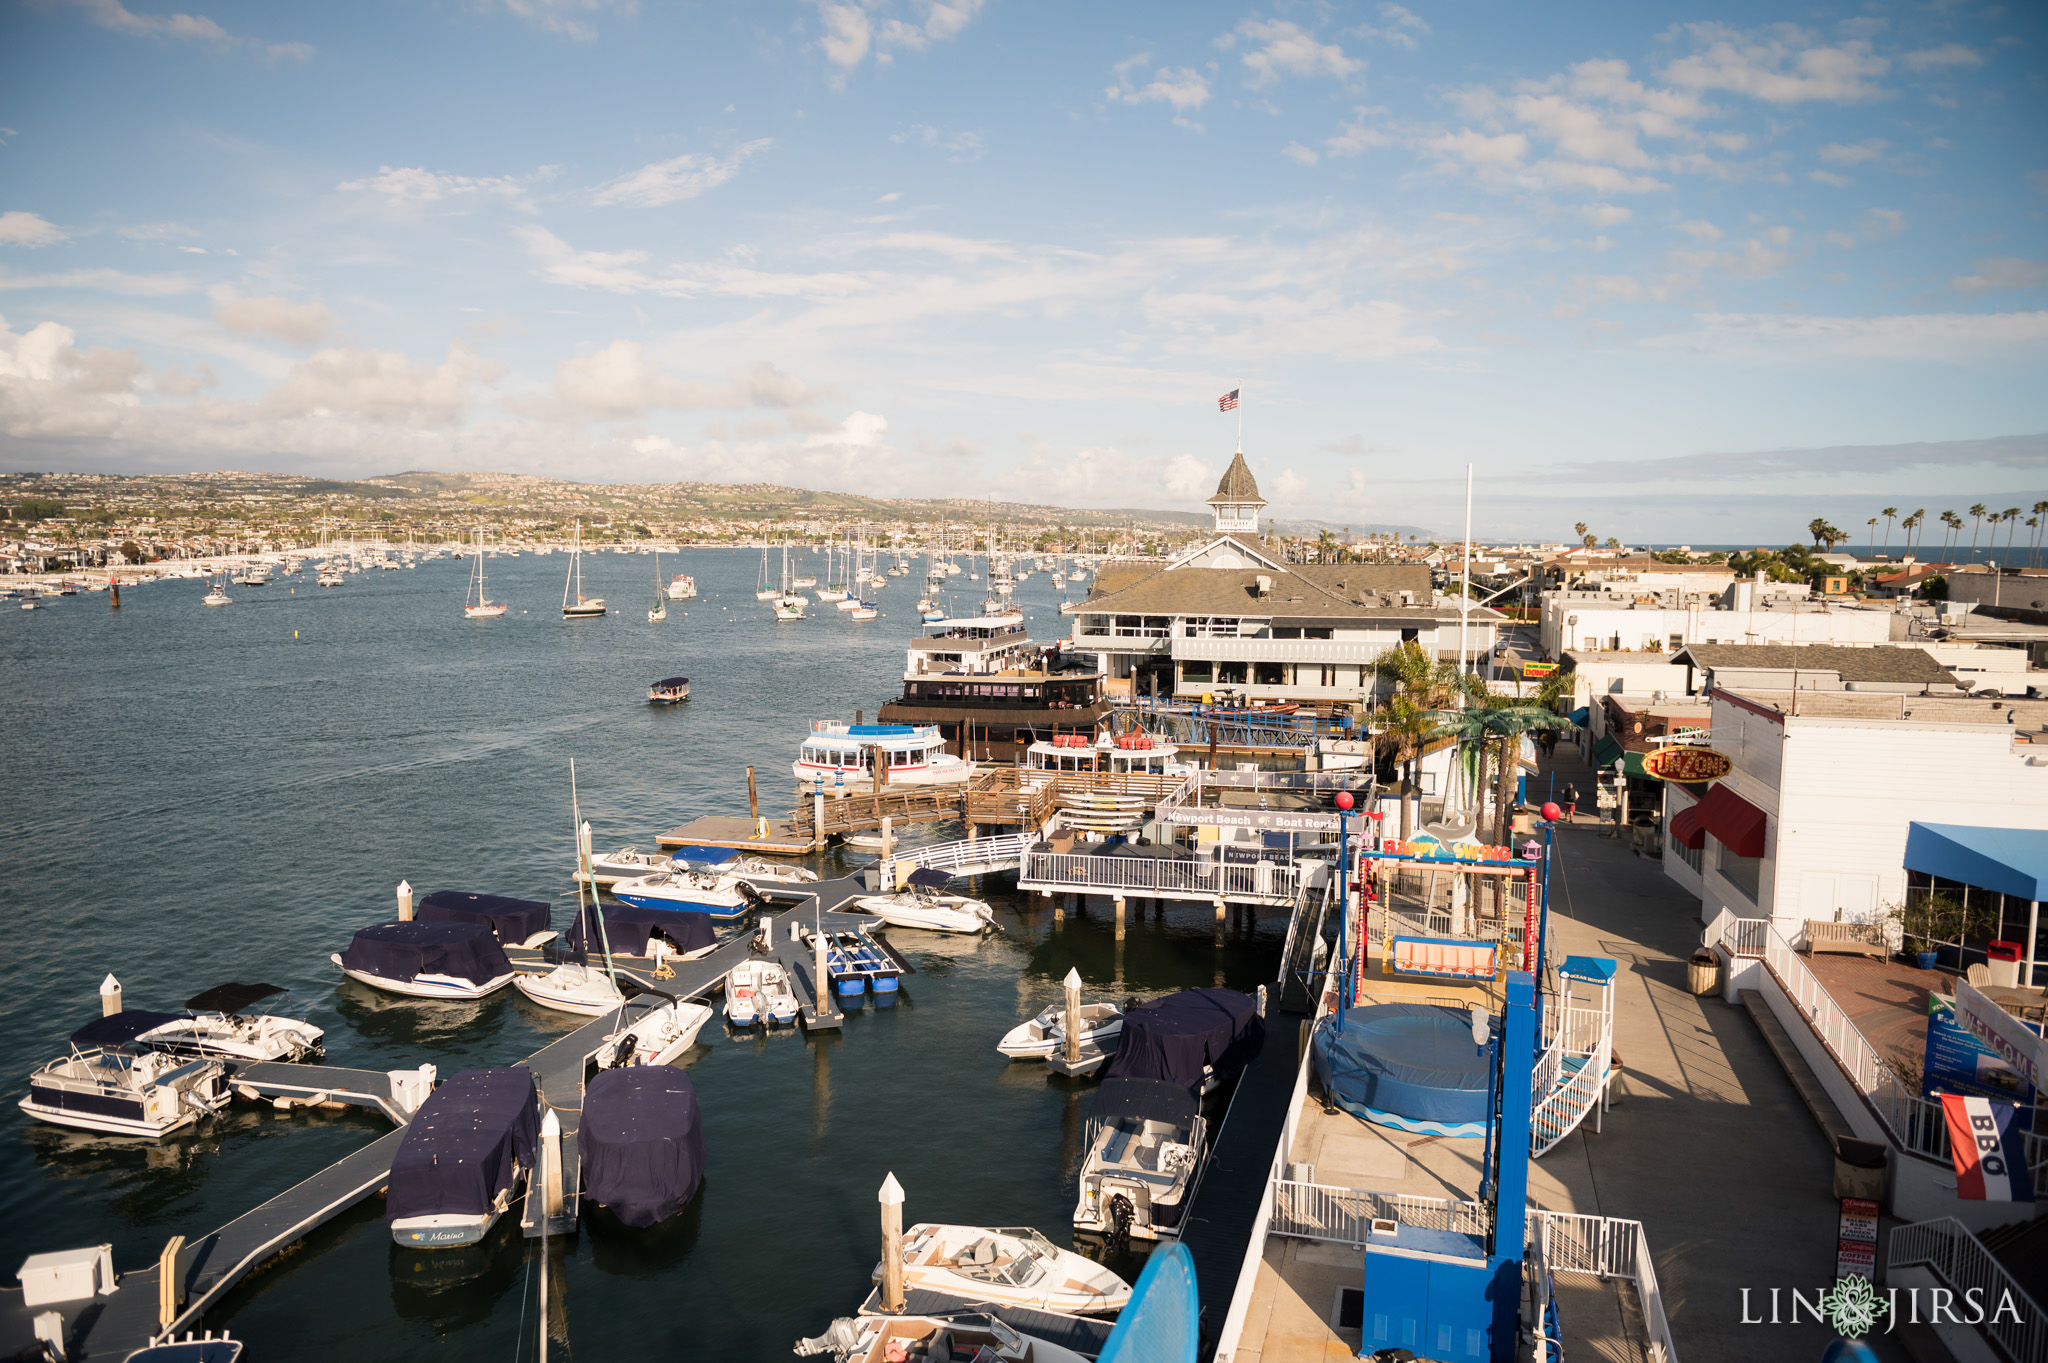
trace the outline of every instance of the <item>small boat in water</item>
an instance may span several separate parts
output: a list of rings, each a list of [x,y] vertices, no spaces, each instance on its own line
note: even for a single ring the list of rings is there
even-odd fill
[[[540,1105],[532,1071],[522,1067],[462,1070],[438,1087],[413,1116],[391,1164],[386,1201],[386,1217],[394,1242],[409,1249],[476,1244],[489,1232],[533,1167],[539,1139]]]
[[[672,999],[637,1018],[613,1034],[609,1042],[596,1053],[599,1069],[636,1066],[667,1066],[693,1046],[703,1025],[715,1015],[710,1007],[693,1001]]]
[[[1043,1060],[1060,1051],[1065,1041],[1065,1008],[1063,1003],[1056,1003],[1007,1032],[998,1045],[999,1052],[1012,1059]],[[1116,1003],[1083,1003],[1079,1009],[1082,1023],[1081,1045],[1102,1050],[1110,1049],[1122,1030],[1124,1005]]]
[[[928,1290],[979,1304],[1026,1307],[1075,1315],[1115,1313],[1128,1304],[1131,1285],[1101,1265],[1077,1253],[1058,1247],[1032,1228],[990,1228],[921,1222],[904,1232],[904,1288]],[[872,1278],[881,1282],[882,1266],[878,1262]]]
[[[911,872],[906,889],[898,893],[860,897],[854,904],[857,911],[875,915],[891,926],[954,933],[979,934],[994,929],[993,911],[986,902],[942,891],[951,878],[944,872],[921,867]]]
[[[822,787],[825,793],[865,790],[874,784],[878,763],[884,773],[883,782],[886,786],[965,783],[974,774],[975,764],[946,752],[946,741],[937,725],[873,725],[815,721],[793,767],[794,778],[808,786]]]
[[[660,908],[707,915],[720,921],[741,918],[759,902],[759,895],[746,880],[717,868],[694,863],[670,863],[669,869],[612,884],[610,892],[619,902],[641,908]]]
[[[297,1061],[322,1051],[324,1030],[304,1020],[266,1013],[243,1016],[244,1010],[267,999],[283,999],[288,992],[275,985],[231,983],[220,984],[185,1001],[187,1015],[141,1035],[140,1041],[153,1048],[179,1054],[254,1061]]]
[[[210,583],[210,588],[208,594],[202,598],[202,604],[209,607],[225,606],[232,603],[232,599],[226,593],[225,584],[218,582]]]
[[[474,922],[390,922],[358,930],[347,950],[329,957],[349,978],[383,991],[419,999],[478,1000],[512,983],[515,972],[498,939],[488,927]]]
[[[792,1352],[803,1357],[832,1354],[839,1363],[977,1363],[1087,1363],[1090,1357],[1017,1330],[995,1315],[970,1310],[939,1315],[899,1315],[846,1317],[835,1320],[823,1335],[797,1341]]]
[[[543,946],[557,935],[551,928],[551,904],[486,894],[442,890],[431,893],[421,900],[415,916],[419,922],[477,923],[488,927],[503,946],[533,949]]]
[[[673,576],[667,589],[667,596],[670,601],[681,601],[697,598],[698,590],[692,576],[680,573]]]
[[[38,1121],[89,1131],[158,1139],[226,1106],[231,1097],[225,1064],[216,1058],[189,1058],[150,1048],[139,1039],[152,1030],[181,1021],[175,1014],[128,1009],[96,1019],[71,1034],[69,1056],[45,1064],[31,1075],[29,1093],[18,1103],[22,1111]]]
[[[571,549],[571,564],[565,583],[562,611],[563,618],[583,618],[602,617],[608,613],[604,598],[586,598],[582,592],[580,568],[580,518],[576,522]]]
[[[479,526],[476,542],[477,550],[471,584],[473,600],[465,600],[465,618],[498,618],[506,614],[508,607],[505,603],[492,603],[487,596],[483,546],[483,531]]]
[[[665,852],[642,852],[634,845],[611,852],[590,854],[588,873],[580,868],[573,877],[581,884],[593,880],[601,884],[616,880],[633,879],[671,869],[673,859]]]
[[[537,1004],[558,1011],[588,1016],[601,1016],[617,1010],[625,1001],[625,996],[611,976],[600,967],[571,962],[558,965],[543,974],[517,973],[512,983],[520,993]]]
[[[648,701],[655,704],[674,704],[687,700],[690,693],[689,678],[679,676],[662,679],[650,684],[647,697]]]
[[[736,1027],[749,1027],[758,1022],[777,1024],[793,1023],[798,1015],[799,1007],[784,971],[778,964],[763,960],[748,960],[736,965],[727,977],[725,1010],[728,1021]]]
[[[635,1228],[650,1227],[676,1214],[695,1196],[701,1184],[705,1158],[702,1124],[697,1098],[688,1074],[663,1066],[646,1065],[604,1070],[584,1090],[577,1142],[584,1200],[606,1207],[624,1225]]]
[[[1201,1167],[1207,1130],[1194,1089],[1169,1080],[1109,1077],[1098,1088],[1085,1129],[1084,1155],[1073,1224],[1079,1231],[1152,1240],[1177,1237]]]

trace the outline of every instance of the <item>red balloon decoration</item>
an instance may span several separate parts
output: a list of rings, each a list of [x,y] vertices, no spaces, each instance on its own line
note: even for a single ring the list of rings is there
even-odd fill
[[[1561,818],[1563,812],[1560,806],[1553,802],[1546,802],[1541,808],[1542,817],[1547,821],[1554,822]]]
[[[1354,807],[1355,799],[1350,791],[1339,791],[1335,798],[1335,803],[1340,810],[1349,811]]]

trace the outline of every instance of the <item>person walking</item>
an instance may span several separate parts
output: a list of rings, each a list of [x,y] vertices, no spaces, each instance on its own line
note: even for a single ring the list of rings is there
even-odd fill
[[[1575,783],[1568,782],[1563,786],[1562,800],[1567,820],[1574,818],[1578,793]]]

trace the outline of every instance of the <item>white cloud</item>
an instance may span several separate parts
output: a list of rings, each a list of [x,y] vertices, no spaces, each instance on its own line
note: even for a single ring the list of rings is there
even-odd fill
[[[1135,105],[1150,102],[1166,103],[1175,110],[1175,122],[1191,127],[1200,127],[1189,121],[1188,115],[1200,109],[1210,99],[1211,91],[1206,77],[1192,68],[1161,68],[1151,73],[1151,80],[1139,86],[1130,77],[1135,64],[1141,65],[1149,59],[1140,57],[1127,60],[1116,67],[1120,81],[1105,90],[1105,99]]]
[[[106,29],[131,35],[194,41],[223,50],[243,48],[268,61],[309,59],[314,51],[309,45],[299,42],[271,42],[232,35],[211,18],[181,13],[167,15],[139,14],[129,10],[120,0],[69,0],[94,23]]]
[[[137,224],[117,229],[117,235],[134,241],[169,241],[199,236],[198,232],[191,228],[175,222],[164,222]]]
[[[1719,241],[1724,235],[1722,229],[1708,221],[1695,219],[1684,221],[1679,225],[1680,229],[1697,240],[1706,241]]]
[[[1950,286],[1962,293],[1974,295],[1996,290],[2022,290],[2039,288],[2048,283],[2048,264],[2014,257],[1991,257],[1973,261],[1975,273],[1953,279]]]
[[[736,370],[724,384],[676,378],[647,363],[639,343],[622,338],[591,354],[562,360],[556,370],[556,394],[566,403],[611,417],[638,416],[655,409],[748,408],[791,408],[808,403],[816,396],[807,384],[764,361],[743,372]]]
[[[1220,475],[1220,470],[1190,454],[1183,453],[1168,458],[1161,466],[1158,482],[1161,492],[1172,502],[1194,502],[1213,492]]]
[[[315,298],[308,302],[296,303],[279,296],[239,297],[224,291],[216,295],[215,320],[229,332],[260,332],[295,346],[309,347],[318,343],[332,327],[333,319],[322,299]]]
[[[1241,55],[1242,64],[1251,72],[1250,84],[1255,88],[1262,88],[1278,82],[1283,76],[1345,78],[1364,70],[1366,63],[1361,59],[1347,57],[1340,46],[1323,42],[1290,20],[1247,19],[1237,26],[1235,35],[1257,46]]]
[[[853,69],[869,54],[872,38],[872,27],[864,10],[856,4],[823,3],[819,7],[824,33],[820,40],[820,47],[828,61],[846,71]]]
[[[838,69],[831,84],[842,89],[847,76],[872,54],[880,65],[890,64],[898,51],[923,52],[935,44],[955,38],[981,13],[986,0],[911,0],[905,10],[909,18],[881,17],[879,23],[870,15],[887,7],[887,0],[867,0],[866,4],[827,0],[817,0],[822,30],[818,46],[828,62]]]
[[[609,13],[631,16],[637,9],[636,0],[496,0],[508,13],[525,20],[546,31],[559,33],[577,41],[589,42],[597,38],[597,30],[590,18]],[[489,9],[493,0],[482,0],[482,7]]]
[[[1942,363],[1968,363],[2009,354],[2014,347],[2048,347],[2048,310],[1992,314],[1920,314],[1865,317],[1833,317],[1790,314],[1703,314],[1693,332],[1652,338],[1646,346],[1776,362],[1788,358],[1919,361]]]
[[[884,21],[877,38],[879,47],[924,51],[934,42],[949,40],[959,34],[982,10],[986,0],[922,0],[912,8],[920,12],[908,22],[892,18]]]
[[[554,168],[545,168],[529,177],[475,177],[433,172],[421,167],[380,166],[378,174],[340,183],[336,187],[340,192],[377,194],[394,208],[477,198],[499,198],[526,208],[528,191],[535,182],[551,177]]]
[[[1633,211],[1625,207],[1604,203],[1585,207],[1579,210],[1581,217],[1590,224],[1599,227],[1613,226],[1630,220],[1633,216]]]
[[[1984,64],[1984,57],[1974,49],[1958,43],[1950,43],[1936,47],[1910,52],[1901,57],[1901,64],[1911,71],[1920,72],[1978,67]]]
[[[1835,187],[1846,187],[1854,183],[1851,177],[1819,169],[1814,169],[1807,172],[1809,180]]]
[[[748,159],[773,144],[773,139],[760,138],[744,143],[724,158],[696,152],[650,164],[601,186],[592,194],[592,202],[599,206],[623,204],[648,208],[694,198],[731,180]]]
[[[1393,3],[1381,3],[1379,13],[1385,22],[1384,26],[1362,25],[1350,32],[1363,39],[1382,42],[1412,52],[1418,49],[1422,38],[1434,32],[1427,22],[1403,6]]]
[[[1821,159],[1830,163],[1843,166],[1852,166],[1876,159],[1884,153],[1889,143],[1882,138],[1870,138],[1855,144],[1830,143],[1822,147],[1818,154]]]
[[[1863,235],[1869,240],[1882,240],[1899,234],[1906,228],[1906,216],[1902,211],[1888,208],[1872,208],[1867,213],[1862,227]]]
[[[0,272],[0,291],[20,291],[50,289],[92,290],[136,296],[165,296],[190,292],[196,287],[189,277],[172,274],[139,275],[104,267],[95,267],[35,275],[16,275]]]
[[[1285,468],[1273,480],[1274,500],[1281,505],[1297,505],[1301,503],[1314,484],[1291,468]]]
[[[69,234],[31,211],[9,211],[0,214],[0,245],[36,248],[66,240]]]
[[[404,353],[351,348],[323,349],[294,367],[282,382],[261,397],[255,406],[266,416],[287,418],[344,415],[378,426],[400,426],[427,429],[453,427],[466,415],[475,399],[474,388],[494,382],[505,372],[504,363],[482,357],[469,347],[457,342],[438,366],[417,365]]]
[[[1320,157],[1315,151],[1298,142],[1290,141],[1281,150],[1281,155],[1299,165],[1312,166],[1318,164]]]
[[[1673,84],[1699,90],[1720,89],[1777,104],[1821,101],[1852,104],[1885,97],[1888,92],[1871,82],[1888,71],[1891,62],[1873,52],[1867,40],[1852,40],[1830,45],[1792,24],[1777,24],[1749,34],[1715,22],[1685,24],[1679,29],[1693,41],[1695,51],[1668,64],[1662,75]]]
[[[890,136],[893,143],[923,146],[943,151],[949,160],[958,163],[969,163],[980,159],[987,151],[985,138],[979,133],[971,131],[951,131],[924,124],[915,124]]]

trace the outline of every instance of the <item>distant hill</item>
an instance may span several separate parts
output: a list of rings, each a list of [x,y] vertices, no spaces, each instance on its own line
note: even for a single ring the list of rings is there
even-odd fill
[[[1403,524],[1360,522],[1337,523],[1328,521],[1275,519],[1268,524],[1272,532],[1279,535],[1314,538],[1325,530],[1341,536],[1348,532],[1354,537],[1378,534],[1393,534],[1405,539],[1411,535],[1421,542],[1444,542],[1448,537],[1423,527]]]

